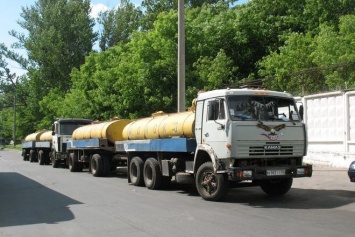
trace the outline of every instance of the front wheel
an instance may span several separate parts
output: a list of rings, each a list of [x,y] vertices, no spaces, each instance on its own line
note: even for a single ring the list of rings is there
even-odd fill
[[[69,167],[70,172],[75,172],[79,171],[79,170],[78,166],[79,167],[77,154],[75,153],[70,153],[69,156],[69,161],[68,159]]]
[[[198,192],[203,199],[209,201],[219,201],[224,198],[227,194],[229,189],[228,184],[228,179],[226,175],[224,174],[215,174],[214,171],[212,162],[207,162],[203,164],[199,167],[199,168],[196,175],[196,187]]]
[[[291,187],[293,182],[293,178],[291,176],[290,178],[276,179],[265,180],[261,180],[260,186],[263,191],[267,194],[271,196],[279,196],[283,195],[289,191]]]
[[[54,151],[52,151],[51,155],[51,159],[52,167],[54,168],[58,168],[59,166],[59,162],[56,158],[56,152]]]

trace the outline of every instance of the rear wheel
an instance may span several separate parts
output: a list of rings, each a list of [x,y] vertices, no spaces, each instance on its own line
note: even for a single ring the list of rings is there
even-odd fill
[[[143,170],[144,180],[145,186],[149,189],[155,190],[160,188],[162,183],[162,174],[160,168],[159,162],[155,159],[153,158],[149,158],[145,161]]]
[[[291,176],[290,178],[276,179],[265,180],[261,180],[260,186],[263,191],[267,194],[271,196],[279,196],[283,195],[289,191],[291,187],[293,182],[293,178]]]
[[[212,162],[206,162],[200,166],[197,172],[196,179],[196,187],[198,192],[202,198],[208,201],[218,201],[224,198],[228,192],[229,187],[228,186],[228,177],[224,174],[218,174],[214,173]]]
[[[91,164],[90,162],[91,168],[91,173],[96,177],[101,177],[103,174],[104,166],[102,157],[98,154],[94,154],[91,158]]]
[[[139,157],[133,157],[129,165],[129,172],[131,183],[135,186],[142,186],[144,185],[143,170],[144,164],[143,160]]]
[[[32,150],[31,148],[29,155],[29,161],[31,162],[35,162],[36,160],[36,154],[35,150]]]

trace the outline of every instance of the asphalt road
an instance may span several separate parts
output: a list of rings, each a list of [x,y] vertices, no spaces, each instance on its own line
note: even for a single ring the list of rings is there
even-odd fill
[[[173,185],[169,190],[155,191],[127,184],[125,169],[121,169],[107,178],[96,178],[87,172],[72,173],[67,169],[61,168],[55,169],[50,166],[42,166],[22,160],[20,152],[0,150],[0,237],[25,236],[48,236],[103,237],[116,236],[129,237],[192,236],[196,237],[233,236],[298,236],[321,236],[342,237],[355,235],[355,183],[350,183],[345,170],[322,167],[315,167],[313,178],[295,179],[292,190],[282,197],[272,198],[263,193],[259,187],[232,189],[224,202],[207,202],[186,186]]]

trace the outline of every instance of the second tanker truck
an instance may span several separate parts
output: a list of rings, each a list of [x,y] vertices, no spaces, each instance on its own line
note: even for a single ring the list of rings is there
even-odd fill
[[[42,130],[28,135],[22,143],[22,155],[24,160],[28,160],[31,162],[36,162],[38,161],[40,165],[51,164],[55,168],[62,164],[66,166],[67,164],[67,153],[66,146],[68,141],[72,138],[72,134],[74,130],[81,126],[90,124],[93,121],[89,119],[71,118],[58,118],[52,125],[52,131]]]
[[[128,165],[128,181],[136,186],[145,186],[149,189],[163,189],[173,179],[177,182],[194,184],[203,199],[213,201],[221,200],[226,196],[231,182],[240,183],[252,186],[258,185],[266,193],[273,196],[283,195],[288,192],[292,185],[293,178],[306,177],[312,177],[312,165],[303,165],[303,157],[307,152],[307,140],[306,129],[293,98],[290,94],[276,91],[243,89],[225,89],[206,92],[199,94],[190,111],[175,114],[155,113],[151,117],[133,121],[127,120],[119,120],[90,125],[76,129],[73,134],[73,139],[67,142],[68,160],[70,171],[80,171],[84,165],[88,165],[94,176],[104,176],[117,165]]]

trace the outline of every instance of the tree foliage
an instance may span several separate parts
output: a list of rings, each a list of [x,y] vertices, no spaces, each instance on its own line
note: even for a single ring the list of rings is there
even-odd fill
[[[141,9],[128,1],[129,0],[121,0],[120,4],[117,9],[112,9],[101,13],[97,22],[103,26],[103,30],[100,36],[100,40],[99,44],[101,50],[105,50],[118,44],[119,43],[126,43],[129,41],[131,34],[139,28],[141,23],[142,13]]]
[[[94,20],[89,17],[90,7],[90,0],[39,0],[32,6],[23,8],[19,24],[27,33],[10,32],[19,40],[14,46],[26,49],[28,60],[14,53],[4,45],[0,45],[1,73],[0,90],[4,92],[2,98],[11,104],[15,90],[19,104],[27,105],[19,109],[19,133],[24,134],[31,129],[47,128],[55,117],[83,117],[101,120],[106,120],[112,117],[135,118],[147,116],[159,110],[170,112],[176,112],[177,99],[178,1],[166,0],[144,0],[141,7],[134,6],[129,0],[121,0],[119,7],[100,14],[98,21],[102,28],[99,39],[93,30]],[[211,90],[239,84],[258,78],[269,89],[288,91],[297,96],[322,91],[355,88],[355,68],[354,29],[355,2],[350,0],[279,0],[254,0],[242,5],[230,4],[238,1],[198,0],[189,0],[185,2],[186,62],[186,108],[200,89]],[[8,70],[5,59],[14,60],[29,71],[25,77],[18,77]],[[97,38],[100,50],[92,49]],[[12,121],[9,116],[5,121]]]

